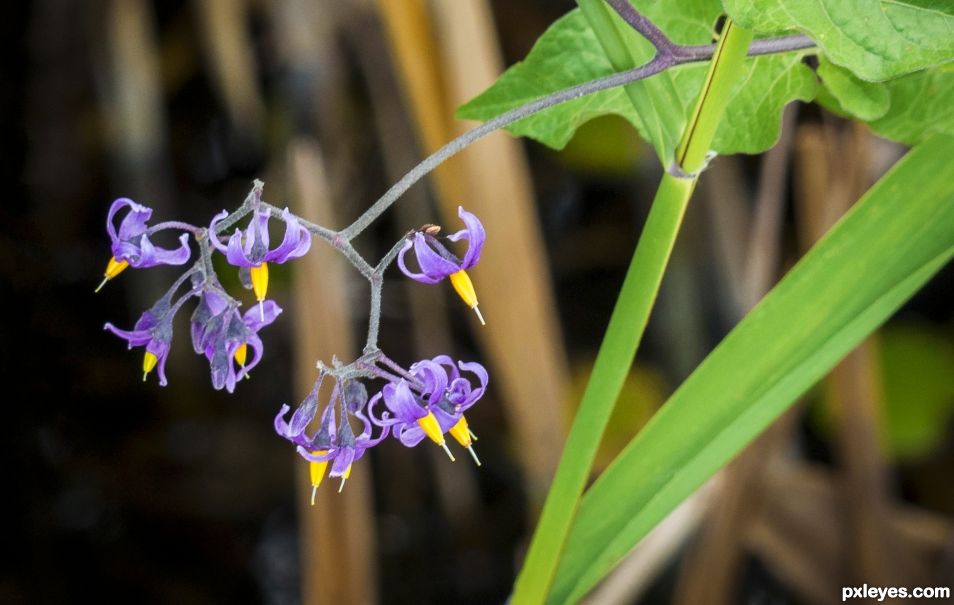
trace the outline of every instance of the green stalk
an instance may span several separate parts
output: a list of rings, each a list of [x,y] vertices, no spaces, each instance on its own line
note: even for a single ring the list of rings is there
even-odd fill
[[[625,85],[623,89],[644,125],[659,157],[665,157],[676,144],[684,118],[676,91],[670,78],[648,78]],[[644,39],[634,34],[627,24],[614,13],[603,0],[577,0],[578,5],[598,39],[603,50],[614,70],[618,72],[626,71],[646,62],[652,57],[651,45]],[[660,119],[642,119],[643,116],[659,116]]]
[[[515,605],[543,604],[547,598],[601,439],[645,328],[687,206],[697,180],[697,173],[704,166],[711,143],[732,89],[741,76],[743,63],[753,35],[728,20],[726,24],[694,111],[678,147],[675,163],[688,178],[664,174],[623,284],[540,518],[521,572],[517,579],[511,603]]]

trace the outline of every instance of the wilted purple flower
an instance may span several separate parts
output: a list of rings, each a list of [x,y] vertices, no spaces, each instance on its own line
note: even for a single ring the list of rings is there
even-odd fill
[[[189,260],[191,253],[188,244],[188,234],[181,235],[179,239],[181,246],[173,251],[155,246],[146,234],[148,228],[146,224],[154,211],[127,198],[119,198],[112,203],[108,212],[106,227],[111,240],[112,256],[104,273],[105,279],[96,291],[107,281],[118,275],[129,266],[136,268],[147,268],[161,264],[174,265],[182,265]],[[116,230],[114,221],[115,215],[124,208],[130,209]]]
[[[279,246],[270,250],[268,226],[270,215],[268,208],[255,209],[249,225],[245,230],[237,229],[229,238],[227,245],[222,244],[217,236],[213,235],[210,240],[214,247],[225,255],[230,264],[247,269],[256,298],[261,304],[267,294],[269,262],[281,264],[289,260],[303,256],[310,249],[311,235],[291,213],[286,207],[282,214],[282,219],[285,223],[285,232],[283,240]],[[229,215],[228,211],[224,210],[213,218],[210,227],[210,233],[215,234],[218,223]],[[264,319],[264,310],[260,303],[260,318]]]
[[[224,387],[230,392],[234,391],[236,383],[247,375],[260,361],[264,346],[257,332],[274,321],[283,310],[272,300],[263,301],[259,314],[250,309],[243,315],[239,313],[236,303],[213,291],[208,290],[203,292],[199,305],[193,315],[191,323],[191,331],[194,349],[205,356],[210,362],[213,387],[218,390]],[[248,348],[252,348],[252,360],[247,362]]]
[[[173,332],[172,321],[171,292],[159,300],[148,310],[143,313],[131,331],[122,330],[109,323],[105,324],[104,329],[108,330],[127,341],[129,349],[140,346],[145,346],[145,351],[143,362],[143,382],[153,369],[158,367],[159,385],[164,386],[168,385],[164,368],[169,353]]]
[[[427,231],[415,233],[413,240],[407,240],[398,257],[398,265],[402,272],[409,277],[421,283],[434,284],[446,278],[450,278],[451,284],[464,302],[476,312],[482,324],[485,323],[478,307],[478,302],[472,282],[466,271],[478,262],[486,236],[484,228],[475,215],[459,207],[458,214],[465,224],[466,228],[448,236],[450,241],[468,240],[468,248],[463,258],[459,258],[447,249],[436,237]],[[406,253],[413,247],[421,271],[416,273],[408,269],[405,260]]]

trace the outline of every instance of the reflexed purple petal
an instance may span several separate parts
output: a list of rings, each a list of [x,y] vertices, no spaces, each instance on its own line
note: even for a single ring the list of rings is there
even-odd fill
[[[275,430],[279,435],[288,438],[288,437],[297,436],[298,433],[293,433],[291,432],[289,423],[285,421],[284,417],[291,408],[286,404],[282,404],[281,409],[275,417],[273,422]]]
[[[414,364],[409,368],[412,375],[422,381],[424,385],[423,394],[427,398],[427,402],[432,404],[437,402],[443,397],[448,381],[447,374],[440,364],[430,360],[422,360]]]
[[[229,214],[228,210],[223,210],[212,219],[209,228],[209,236],[211,244],[218,250],[223,253],[227,252],[226,247],[221,242],[217,233],[217,226],[220,221],[226,218]]]
[[[440,280],[460,270],[459,266],[441,256],[430,247],[421,233],[415,234],[414,248],[416,257],[421,269],[424,274],[433,279]]]
[[[179,239],[180,243],[180,247],[174,250],[166,249],[159,247],[154,247],[153,258],[153,264],[176,265],[182,265],[186,263],[191,256],[191,250],[188,243],[189,234],[182,234]],[[148,237],[143,234],[142,241],[144,243],[149,242]],[[145,264],[141,263],[140,266],[145,268]]]
[[[111,204],[107,217],[107,230],[113,242],[124,241],[134,238],[146,231],[146,223],[152,215],[152,209],[137,203],[128,198],[119,198]],[[114,224],[114,217],[123,207],[129,207],[129,212],[121,222],[117,233]]]
[[[274,322],[278,315],[282,313],[282,309],[272,300],[266,300],[262,303],[262,311],[260,310],[258,305],[256,305],[246,311],[242,319],[245,325],[253,332],[257,332],[262,328]],[[264,313],[264,319],[262,313],[263,309]]]
[[[411,249],[414,244],[408,240],[405,244],[398,256],[397,262],[400,269],[405,275],[416,281],[427,284],[435,284],[442,280],[440,279],[435,279],[428,276],[423,273],[416,273],[412,271],[406,266],[404,258],[407,252]]]
[[[457,366],[450,356],[446,355],[440,355],[433,358],[432,361],[443,366],[447,366],[447,372],[449,377],[448,382],[451,382],[459,378],[459,372]]]
[[[103,327],[121,338],[127,340],[129,350],[135,346],[145,346],[151,339],[151,335],[149,330],[136,330],[128,331],[120,329],[110,323],[106,323]]]
[[[407,447],[413,447],[420,443],[426,436],[423,430],[420,426],[416,424],[406,424],[401,428],[397,430],[397,437],[400,442]]]
[[[291,213],[287,208],[283,211],[282,218],[285,223],[285,234],[282,242],[276,249],[271,251],[266,255],[265,260],[269,262],[283,263],[289,260],[303,256],[311,247],[311,235]]]
[[[406,380],[402,379],[397,383],[388,383],[382,390],[384,398],[385,404],[394,415],[396,419],[406,422],[414,422],[418,419],[426,416],[427,412],[417,401],[410,389]]]
[[[226,254],[228,262],[234,266],[245,267],[249,267],[256,266],[261,263],[254,263],[248,256],[247,252],[243,247],[243,235],[241,231],[237,229],[229,239]]]
[[[405,422],[399,418],[395,418],[391,416],[390,412],[385,411],[379,416],[375,416],[374,410],[374,406],[383,401],[382,397],[383,397],[382,393],[376,393],[370,400],[368,406],[368,414],[370,417],[371,421],[381,427],[389,427],[396,424]]]
[[[140,237],[138,254],[130,255],[126,259],[133,268],[148,268],[162,264],[169,265],[183,265],[189,260],[191,253],[188,243],[188,234],[181,234],[180,239],[180,247],[174,250],[169,250],[154,246],[145,233]]]
[[[473,267],[479,260],[486,235],[483,225],[475,215],[464,210],[462,206],[459,205],[458,214],[465,224],[466,228],[447,237],[452,241],[458,241],[462,238],[468,239],[469,244],[461,265],[461,269],[467,269]]]
[[[362,414],[359,409],[354,415],[361,420],[363,427],[362,433],[357,438],[356,443],[359,450],[358,459],[363,454],[364,450],[368,449],[376,445],[385,439],[388,435],[390,428],[386,426],[377,438],[372,438],[372,428],[371,424],[366,416]]]

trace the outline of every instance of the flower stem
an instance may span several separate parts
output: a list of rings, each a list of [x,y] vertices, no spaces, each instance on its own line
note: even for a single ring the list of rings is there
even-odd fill
[[[742,73],[742,64],[753,35],[728,21],[715,53],[695,110],[678,146],[677,167],[684,176],[664,173],[623,284],[567,442],[511,600],[512,605],[543,604],[546,600],[596,454],[597,449],[623,383],[628,374],[646,325],[687,206],[725,107],[727,95]]]

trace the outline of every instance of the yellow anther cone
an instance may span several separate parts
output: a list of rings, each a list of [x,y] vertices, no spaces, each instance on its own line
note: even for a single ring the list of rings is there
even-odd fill
[[[463,270],[461,270],[449,275],[451,283],[457,293],[460,297],[477,315],[482,325],[486,325],[483,317],[479,310],[477,298],[473,284],[468,274]]]
[[[267,294],[268,282],[268,266],[267,262],[263,262],[259,265],[249,269],[250,279],[252,283],[253,291],[259,304],[261,320],[264,321],[264,310],[263,303]]]
[[[145,382],[149,373],[154,369],[158,362],[158,359],[156,355],[148,351],[144,355],[142,367],[143,371],[143,382]]]
[[[324,478],[325,471],[329,463],[328,461],[319,462],[309,461],[309,468],[310,480],[312,485],[311,504],[314,507],[317,489]],[[311,453],[319,456],[327,454],[328,450],[317,450]]]
[[[426,416],[418,419],[417,422],[427,436],[436,444],[444,449],[444,450],[452,462],[456,460],[448,448],[439,424],[433,413],[428,412]]]
[[[104,272],[104,279],[95,290],[94,292],[98,292],[107,282],[117,276],[130,266],[127,260],[118,261],[115,257],[111,257]]]

